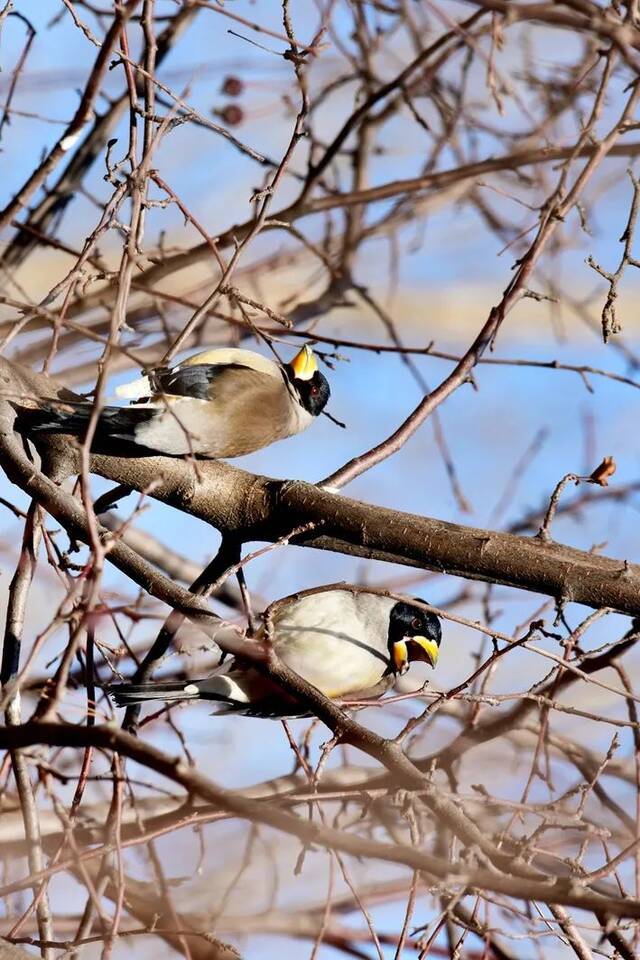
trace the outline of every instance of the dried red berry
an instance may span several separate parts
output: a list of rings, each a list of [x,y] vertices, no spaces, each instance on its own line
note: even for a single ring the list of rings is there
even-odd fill
[[[236,76],[230,75],[224,78],[221,89],[222,93],[228,96],[235,97],[240,95],[244,92],[245,86],[244,82]]]
[[[245,116],[242,108],[235,104],[228,104],[216,112],[225,123],[230,126],[235,126],[241,124],[243,121]]]

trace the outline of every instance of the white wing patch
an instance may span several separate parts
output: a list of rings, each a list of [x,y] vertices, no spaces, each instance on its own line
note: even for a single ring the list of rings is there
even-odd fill
[[[121,385],[115,388],[115,395],[124,399],[136,400],[144,397],[148,397],[152,395],[152,389],[148,377],[145,376]]]

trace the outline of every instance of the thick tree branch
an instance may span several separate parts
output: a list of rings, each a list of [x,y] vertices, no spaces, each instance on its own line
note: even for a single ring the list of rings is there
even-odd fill
[[[200,462],[197,476],[192,465],[182,460],[159,457],[139,458],[93,455],[92,471],[106,478],[140,491],[151,490],[152,497],[201,519],[242,540],[276,540],[304,524],[314,524],[314,529],[292,541],[305,546],[404,564],[443,573],[512,586],[553,597],[556,601],[581,603],[596,608],[605,606],[633,616],[640,615],[640,566],[539,539],[466,526],[371,505],[334,494],[302,481],[276,480],[252,474],[218,461]],[[0,358],[0,386],[3,397],[14,399],[61,395],[61,387],[53,381],[23,370]],[[33,468],[17,470],[7,446],[11,438],[5,434],[3,466],[10,478],[33,494]],[[38,482],[40,500],[51,512],[62,495],[58,487]],[[69,442],[58,443],[54,440],[42,447],[53,453],[64,451],[70,471],[77,468]],[[119,543],[110,556],[113,562],[124,562],[125,545]],[[82,539],[81,523],[76,516],[74,531]],[[130,550],[130,562],[139,565],[140,559]]]

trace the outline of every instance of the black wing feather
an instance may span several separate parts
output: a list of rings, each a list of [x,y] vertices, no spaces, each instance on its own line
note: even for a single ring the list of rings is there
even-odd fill
[[[209,401],[215,391],[215,382],[226,376],[231,371],[245,371],[254,369],[242,364],[232,363],[223,364],[195,364],[174,369],[156,369],[149,374],[149,379],[153,389],[157,393],[163,393],[169,395],[190,397]]]

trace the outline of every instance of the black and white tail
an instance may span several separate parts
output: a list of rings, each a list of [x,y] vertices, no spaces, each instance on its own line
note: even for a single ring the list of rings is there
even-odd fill
[[[203,680],[187,682],[181,681],[153,682],[141,684],[115,684],[108,687],[107,691],[117,707],[126,707],[150,701],[163,701],[170,704],[198,700],[217,703],[216,715],[234,714],[265,719],[277,719],[309,716],[308,711],[285,696],[274,691],[257,688],[245,672],[238,670],[228,674],[218,674]]]
[[[39,433],[69,433],[83,440],[93,411],[92,404],[85,405],[78,405],[73,409],[55,406],[51,404],[42,404],[36,408],[19,407],[16,422],[16,429],[27,435]],[[112,439],[123,440],[130,443],[136,443],[136,429],[151,419],[156,412],[155,408],[148,406],[124,407],[107,406],[102,409],[96,426],[95,441],[106,442]]]
[[[226,675],[218,675],[203,680],[187,682],[182,681],[154,682],[139,684],[115,684],[108,687],[108,693],[117,707],[125,707],[151,701],[177,702],[191,700],[217,701],[232,708],[241,709],[247,706],[249,698],[238,682]]]

